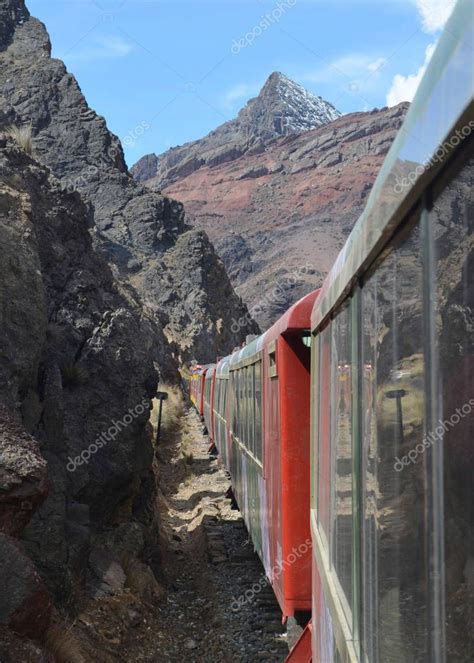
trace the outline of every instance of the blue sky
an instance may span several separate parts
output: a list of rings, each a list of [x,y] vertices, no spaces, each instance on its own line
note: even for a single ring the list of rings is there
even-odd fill
[[[233,118],[249,98],[256,95],[270,73],[278,70],[330,101],[344,113],[380,107],[411,98],[453,0],[27,0],[30,12],[46,23],[53,43],[53,56],[61,58],[76,77],[92,108],[106,117],[109,127],[122,139],[129,166],[145,153],[164,151],[170,147],[202,136],[226,120]]]

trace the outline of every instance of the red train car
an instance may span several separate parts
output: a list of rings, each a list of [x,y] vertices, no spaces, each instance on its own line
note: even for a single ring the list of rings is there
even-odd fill
[[[190,379],[189,386],[190,398],[196,409],[201,417],[202,419],[204,416],[204,408],[205,384],[206,376],[209,366],[198,366],[193,369]]]
[[[258,553],[261,558],[285,618],[311,611],[311,539],[309,518],[310,498],[310,314],[317,295],[315,290],[293,306],[264,334],[229,358],[229,389],[230,401],[226,408],[227,444],[225,453],[227,465],[232,477],[234,493]]]

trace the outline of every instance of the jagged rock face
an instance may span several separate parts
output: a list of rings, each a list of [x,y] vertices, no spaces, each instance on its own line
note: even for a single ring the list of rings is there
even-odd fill
[[[38,443],[32,436],[28,435],[19,423],[5,407],[0,404],[0,531],[12,536],[19,536],[33,514],[46,497],[48,489],[47,480],[47,464],[40,452]]]
[[[214,249],[205,233],[200,230],[194,230],[181,235],[173,248],[166,253],[165,258],[167,269],[163,272],[150,269],[140,271],[132,280],[139,290],[153,288],[161,294],[155,305],[157,310],[165,310],[169,318],[164,330],[169,340],[199,361],[214,361],[221,352],[220,348],[231,346],[237,334],[258,333],[258,328],[250,317],[244,313],[222,316],[221,301],[229,301],[229,310],[238,311],[246,311],[232,287],[224,266],[221,260],[216,260]],[[246,326],[241,328],[235,323],[244,316],[246,320]],[[187,339],[193,339],[192,347],[183,346]],[[157,288],[155,282],[158,278],[159,284]]]
[[[364,207],[372,185],[406,112],[407,104],[388,109],[347,115],[313,130],[261,142],[259,151],[247,152],[231,162],[204,166],[198,170],[182,176],[164,188],[164,192],[183,202],[193,223],[208,233],[224,263],[234,286],[262,328],[266,328],[297,299],[320,285]],[[157,177],[147,182],[151,188],[162,185]],[[207,139],[202,140],[204,151]]]
[[[23,545],[39,567],[51,590],[58,595],[67,595],[73,567],[80,565],[81,555],[87,548],[92,526],[108,521],[123,500],[134,496],[134,485],[147,475],[154,453],[147,429],[149,402],[156,389],[157,377],[153,362],[160,364],[165,340],[148,311],[137,301],[131,288],[125,289],[116,282],[106,260],[95,252],[89,232],[90,213],[77,193],[67,193],[49,172],[12,143],[0,138],[0,335],[2,342],[0,357],[0,398],[19,422],[16,429],[8,418],[2,429],[2,498],[0,512],[30,490],[30,500],[37,506],[44,488],[44,462],[37,458],[19,423],[40,442],[41,451],[48,464],[49,494],[22,532]],[[116,434],[97,447],[98,438],[116,422],[123,422]],[[22,453],[22,439],[29,448],[30,462],[24,454],[24,464],[14,455]],[[12,517],[10,513],[4,524],[16,523],[22,514]],[[25,475],[24,485],[11,485]],[[77,457],[84,463],[70,464]]]
[[[0,25],[4,26],[7,37],[0,53],[0,84],[2,88],[0,111],[4,113],[4,123],[11,124],[31,123],[34,134],[35,157],[50,168],[66,188],[79,191],[91,205],[91,223],[100,232],[95,235],[96,245],[106,251],[108,257],[118,268],[120,275],[125,278],[143,271],[143,279],[135,278],[136,283],[145,282],[149,268],[161,278],[147,279],[154,286],[140,292],[142,300],[156,308],[156,302],[163,298],[159,291],[166,269],[165,251],[173,248],[179,237],[187,231],[183,205],[157,192],[152,192],[136,183],[127,170],[119,140],[108,130],[104,119],[89,108],[75,79],[67,72],[63,63],[50,57],[50,42],[45,27],[37,20],[29,16],[22,0],[0,0]],[[215,300],[214,310],[203,313],[210,334],[218,321],[246,314],[246,308],[236,296],[225,300]],[[185,360],[192,353],[193,338],[184,338],[185,330],[177,328],[180,317],[175,311],[161,310],[160,319],[163,324],[172,326],[174,336],[179,339],[179,352]],[[216,341],[220,353],[228,352],[244,338],[238,334],[232,340],[222,335]],[[211,297],[214,284],[209,282],[210,291],[206,294]],[[170,314],[175,323],[168,321]]]
[[[153,177],[157,190],[190,175],[204,166],[215,167],[238,159],[243,155],[255,155],[264,152],[264,142],[281,136],[300,133],[327,123],[339,117],[340,113],[331,104],[312,94],[279,72],[274,72],[267,80],[258,97],[251,99],[234,120],[225,123],[200,140],[188,143],[180,147],[172,148],[160,156],[146,155],[130,170],[137,181],[144,182]]]
[[[133,174],[135,181],[140,182],[144,182],[149,179],[153,178],[156,174],[158,166],[158,158],[156,154],[151,154],[143,157],[137,163],[133,168]]]
[[[342,115],[333,105],[307,91],[300,85],[278,72],[273,72],[267,80],[258,97],[249,101],[239,114],[237,120],[242,130],[249,137],[256,137],[265,140],[282,136],[310,130],[336,119]]]

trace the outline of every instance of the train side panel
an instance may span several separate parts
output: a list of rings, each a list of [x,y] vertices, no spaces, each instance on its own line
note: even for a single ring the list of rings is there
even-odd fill
[[[297,611],[311,611],[311,567],[312,563],[310,522],[309,518],[310,506],[310,375],[311,354],[310,348],[304,344],[302,334],[297,332],[279,338],[278,367],[281,383],[281,494],[282,539],[284,575],[285,614],[292,615]],[[307,517],[300,516],[307,513]]]

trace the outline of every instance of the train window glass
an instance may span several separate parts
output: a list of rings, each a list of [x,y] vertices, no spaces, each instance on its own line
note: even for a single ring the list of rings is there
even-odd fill
[[[223,418],[225,421],[227,418],[227,413],[228,391],[229,380],[225,379],[223,380],[222,381],[223,385],[222,404],[220,411]]]
[[[313,336],[312,341],[312,369],[311,374],[312,378],[312,437],[313,447],[311,453],[311,459],[314,464],[311,469],[312,475],[312,501],[311,508],[316,509],[316,498],[318,491],[318,483],[317,470],[318,464],[319,412],[320,402],[319,357],[319,352],[320,336]]]
[[[237,370],[238,376],[238,380],[239,388],[238,395],[239,411],[238,424],[237,422],[238,437],[241,442],[243,441],[242,437],[243,431],[243,423],[245,419],[245,410],[244,387],[244,377],[242,369]]]
[[[246,443],[246,439],[245,429],[247,421],[247,386],[245,380],[245,369],[241,368],[239,372],[240,376],[240,396],[242,403],[242,411],[240,414],[240,441],[244,444]]]
[[[445,587],[446,660],[466,663],[473,660],[474,650],[473,608],[474,602],[474,457],[474,249],[474,160],[471,160],[437,198],[428,219],[434,233],[435,278],[436,289],[435,304],[435,327],[438,333],[439,377],[438,412],[439,420],[429,439],[432,445],[437,445],[434,456],[443,462],[444,499]]]
[[[253,367],[249,365],[246,369],[247,375],[247,401],[248,405],[247,420],[247,431],[248,447],[252,452],[252,454],[254,450],[253,445],[253,407],[254,403],[253,398],[253,383],[252,379]]]
[[[247,394],[246,373],[245,368],[242,368],[240,372],[241,372],[241,380],[242,388],[241,392],[242,406],[241,429],[241,434],[240,438],[242,443],[247,446],[247,436],[246,432],[247,416]]]
[[[247,431],[248,419],[248,391],[247,376],[247,372],[245,368],[242,369],[242,383],[243,391],[242,389],[243,405],[242,430],[242,435],[241,440],[246,447],[248,444],[248,435]]]
[[[274,341],[269,344],[268,352],[269,356],[269,367],[268,371],[271,378],[277,376],[277,368],[276,345],[276,341]]]
[[[261,382],[261,361],[258,361],[255,365],[255,438],[255,455],[261,462],[262,458],[262,421],[261,400],[262,396],[261,391],[262,387]]]
[[[318,462],[318,497],[317,510],[319,527],[323,530],[328,543],[330,539],[330,487],[331,483],[330,470],[330,360],[331,334],[331,326],[329,325],[320,333],[320,412],[318,442],[319,455]]]
[[[231,372],[232,378],[232,387],[233,417],[233,431],[234,436],[238,437],[238,433],[240,414],[240,408],[239,385],[239,374],[237,370]]]
[[[249,378],[249,420],[248,424],[249,428],[249,447],[254,455],[255,451],[254,428],[255,408],[254,385],[254,365],[250,365],[248,368]]]
[[[363,523],[363,645],[366,658],[369,662],[402,661],[413,663],[427,660],[427,603],[425,548],[425,455],[416,453],[422,442],[425,428],[424,378],[423,289],[419,222],[403,231],[378,264],[362,289],[362,343],[364,386],[362,395],[363,473]]]
[[[333,456],[333,478],[331,482],[334,491],[332,520],[332,561],[336,575],[346,598],[347,604],[343,603],[347,610],[352,602],[353,519],[352,504],[352,379],[351,360],[351,305],[346,305],[333,321],[331,347],[332,366],[331,387],[332,396],[331,429],[331,448]],[[347,614],[348,620],[351,614]]]

